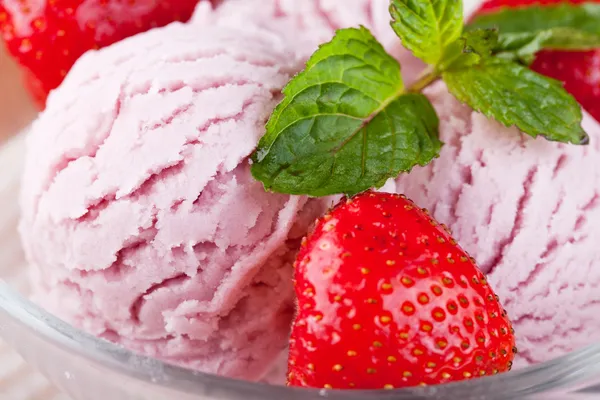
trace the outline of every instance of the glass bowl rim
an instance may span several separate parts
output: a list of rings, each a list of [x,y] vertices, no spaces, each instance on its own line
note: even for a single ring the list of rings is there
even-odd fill
[[[33,330],[46,341],[87,360],[141,382],[151,383],[172,391],[182,393],[203,393],[208,388],[214,388],[239,398],[250,394],[263,396],[263,398],[327,398],[337,400],[366,399],[383,399],[445,398],[466,398],[484,395],[488,398],[515,398],[567,387],[579,389],[573,385],[600,374],[600,344],[592,345],[552,360],[499,375],[443,385],[392,390],[350,391],[291,388],[244,381],[199,372],[168,364],[156,359],[136,354],[125,348],[83,332],[52,315],[25,298],[4,281],[0,280],[0,310],[29,330]]]

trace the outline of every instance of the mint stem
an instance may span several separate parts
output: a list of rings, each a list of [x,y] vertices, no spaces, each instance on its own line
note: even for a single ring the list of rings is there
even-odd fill
[[[432,68],[429,68],[423,72],[420,76],[413,84],[408,87],[406,91],[409,93],[421,93],[424,89],[437,80],[440,79],[440,74]]]

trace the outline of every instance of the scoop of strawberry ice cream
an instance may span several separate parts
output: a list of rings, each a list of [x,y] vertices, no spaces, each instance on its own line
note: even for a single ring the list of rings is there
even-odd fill
[[[400,40],[390,26],[389,0],[228,0],[215,10],[207,3],[199,3],[191,23],[202,25],[208,24],[234,27],[243,26],[247,29],[251,29],[273,33],[284,38],[300,62],[304,63],[320,44],[330,41],[338,29],[363,26],[367,27],[384,46],[388,52],[401,61],[404,80],[409,83],[422,71],[424,65],[403,48]]]
[[[248,158],[264,130],[265,122],[280,97],[280,90],[298,68],[284,41],[273,35],[219,27],[205,28],[177,24],[137,36],[103,50],[86,54],[75,66],[61,87],[50,96],[47,109],[34,124],[28,140],[28,156],[23,180],[21,236],[32,269],[36,299],[51,312],[84,330],[151,356],[199,370],[245,379],[260,379],[285,350],[292,312],[291,262],[300,237],[319,211],[318,207],[303,208],[305,198],[266,193],[261,184],[251,177]]]
[[[583,125],[592,140],[589,146],[577,146],[550,142],[542,138],[533,139],[514,128],[507,128],[459,103],[440,82],[426,92],[439,114],[441,140],[445,143],[440,157],[427,166],[403,175],[386,189],[404,193],[420,205],[428,208],[439,221],[447,224],[460,244],[477,260],[506,307],[515,329],[519,352],[517,366],[546,361],[583,346],[597,342],[600,328],[600,253],[596,250],[600,239],[600,159],[600,126],[590,115],[585,115]]]

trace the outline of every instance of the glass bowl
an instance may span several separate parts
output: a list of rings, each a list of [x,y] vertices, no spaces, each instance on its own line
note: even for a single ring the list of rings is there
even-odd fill
[[[127,350],[82,332],[54,317],[26,299],[27,283],[26,264],[20,247],[16,226],[18,219],[18,190],[24,152],[23,134],[0,147],[0,255],[2,259],[0,270],[0,336],[52,382],[75,400],[202,400],[206,399],[247,400],[316,399],[325,398],[334,400],[439,399],[593,399],[600,398],[600,343],[546,363],[500,375],[462,383],[388,391],[336,391],[296,389],[244,382],[196,372],[168,365],[157,360],[137,355]]]

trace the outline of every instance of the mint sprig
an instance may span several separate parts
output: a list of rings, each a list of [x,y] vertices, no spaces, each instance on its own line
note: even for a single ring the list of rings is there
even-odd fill
[[[283,91],[284,99],[276,108],[266,126],[266,132],[252,157],[252,174],[269,190],[283,193],[322,196],[341,193],[354,194],[372,187],[380,187],[387,180],[418,165],[425,165],[438,155],[442,144],[438,137],[438,118],[431,104],[420,92],[437,79],[444,79],[451,94],[475,109],[507,126],[515,126],[533,137],[542,136],[552,141],[587,144],[589,139],[581,126],[582,112],[575,99],[556,81],[533,72],[525,66],[539,50],[544,48],[585,49],[598,43],[594,29],[600,29],[600,12],[586,4],[577,11],[577,18],[561,15],[560,23],[543,23],[544,18],[537,18],[527,29],[526,12],[513,20],[503,11],[477,19],[465,30],[463,25],[461,0],[390,0],[391,24],[405,46],[430,66],[410,88],[403,85],[398,63],[364,27],[339,30],[331,42],[321,46],[308,61],[305,69],[290,81]]]
[[[306,69],[293,79],[283,91],[285,98],[275,109],[266,127],[267,132],[259,142],[258,151],[254,154],[252,172],[255,177],[264,183],[266,189],[284,193],[322,196],[339,193],[354,194],[374,186],[380,186],[389,178],[418,165],[425,165],[438,154],[441,144],[438,138],[438,120],[433,108],[425,96],[405,92],[398,62],[388,54],[366,28],[340,30],[332,41],[320,47],[307,63]]]
[[[519,65],[508,57],[500,57],[499,47],[502,42],[502,31],[494,24],[474,24],[470,31],[461,33],[455,41],[447,44],[439,61],[431,66],[432,70],[431,74],[446,81],[449,91],[464,103],[507,126],[516,126],[523,132],[533,137],[542,136],[550,140],[578,144],[587,143],[588,139],[580,126],[582,115],[579,105],[565,89],[548,78],[529,70],[525,71],[511,67],[508,63]],[[538,120],[555,121],[557,105],[564,107],[559,115],[565,119],[561,125],[539,123]],[[412,32],[408,37],[401,31],[395,30],[404,44],[408,40],[415,43],[413,36],[418,33]],[[398,4],[402,4],[406,0],[391,0],[392,9]],[[534,93],[548,100],[541,101],[526,94]],[[413,0],[432,4],[439,0]],[[572,135],[564,132],[569,127],[574,128]],[[499,80],[489,74],[502,73]],[[510,83],[508,77],[517,80]],[[499,64],[495,61],[500,60],[504,62]]]
[[[586,50],[600,47],[600,4],[585,3],[580,5],[565,4],[539,6],[535,5],[526,8],[506,9],[478,16],[465,28],[469,30],[494,28],[500,30],[499,42],[493,51],[500,57],[518,61],[526,65],[532,62],[536,53],[543,49],[566,50]]]

